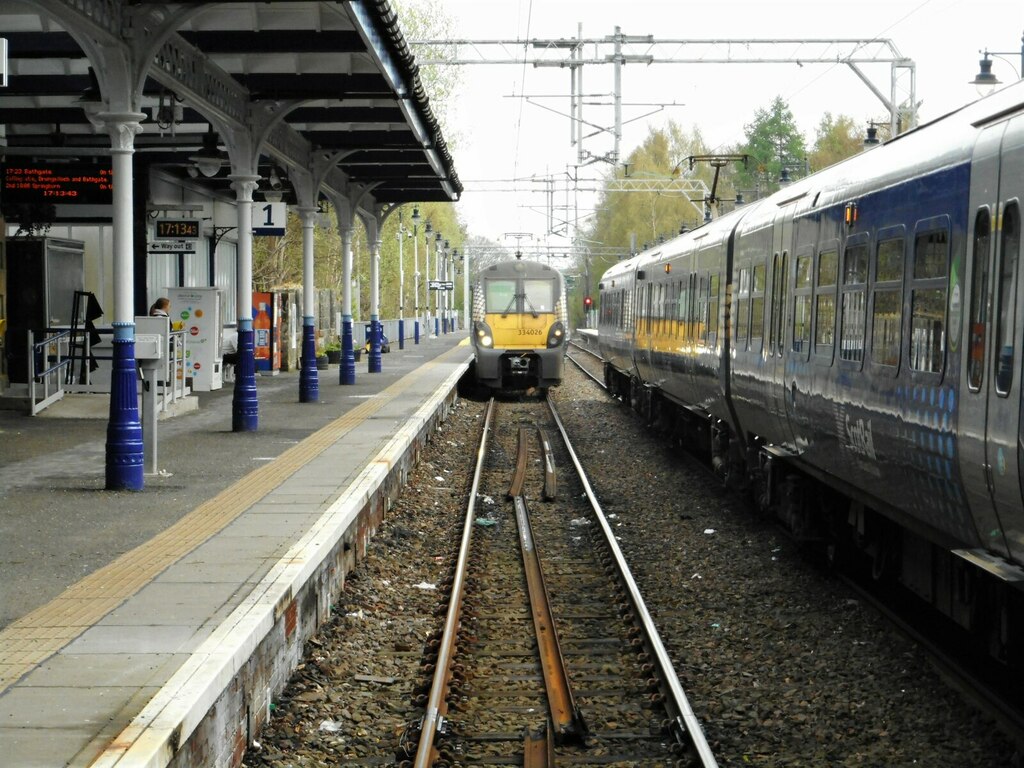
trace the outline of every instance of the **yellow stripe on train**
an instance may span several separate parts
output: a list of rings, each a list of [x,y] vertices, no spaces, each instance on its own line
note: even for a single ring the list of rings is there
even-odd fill
[[[493,334],[495,349],[509,348],[514,349],[546,348],[549,328],[556,322],[557,316],[553,313],[539,313],[536,318],[531,314],[509,314],[503,317],[500,313],[487,313],[485,319]]]

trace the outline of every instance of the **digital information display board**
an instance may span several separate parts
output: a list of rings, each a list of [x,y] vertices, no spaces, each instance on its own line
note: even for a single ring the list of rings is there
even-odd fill
[[[79,203],[98,205],[112,205],[112,172],[110,168],[91,164],[66,163],[40,164],[18,164],[10,162],[2,166],[2,190],[0,196],[4,208],[9,210],[12,206],[27,205]]]

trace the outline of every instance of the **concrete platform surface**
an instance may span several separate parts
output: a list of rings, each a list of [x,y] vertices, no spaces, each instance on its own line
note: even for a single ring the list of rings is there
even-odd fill
[[[382,357],[383,372],[370,375],[362,358],[354,385],[340,386],[337,366],[320,372],[319,403],[298,403],[298,373],[258,378],[259,430],[248,433],[231,432],[231,389],[193,395],[199,408],[158,422],[159,473],[147,476],[143,491],[104,491],[106,418],[80,418],[95,402],[74,404],[75,417],[52,414],[44,419],[0,410],[0,691],[0,765],[13,766],[168,764],[177,751],[173,736],[139,724],[140,720],[190,722],[202,717],[220,693],[210,681],[244,665],[267,621],[275,622],[281,598],[315,576],[317,555],[339,544],[371,486],[385,482],[371,465],[398,462],[443,388],[450,390],[472,355],[464,332],[413,342]]]

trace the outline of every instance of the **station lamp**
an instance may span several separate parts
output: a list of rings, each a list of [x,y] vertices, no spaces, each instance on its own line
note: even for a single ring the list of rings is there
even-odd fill
[[[990,57],[1001,58],[1013,67],[1012,63],[1004,56],[1015,56],[1018,52],[1006,52],[990,51],[986,49],[978,52],[984,57],[979,61],[979,72],[969,84],[974,84],[980,96],[988,95],[1002,82],[992,71],[992,61]],[[1021,39],[1022,44],[1020,52],[1020,70],[1013,69],[1018,78],[1024,77],[1024,35]]]
[[[195,168],[205,177],[209,178],[215,176],[222,166],[222,158],[218,146],[218,138],[211,126],[203,137],[201,149],[196,154],[189,156],[189,160],[195,164]]]

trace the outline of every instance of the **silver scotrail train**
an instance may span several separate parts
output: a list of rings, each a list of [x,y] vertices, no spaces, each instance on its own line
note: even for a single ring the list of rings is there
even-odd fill
[[[608,384],[650,419],[706,454],[727,479],[747,489],[804,540],[823,543],[828,554],[862,558],[879,578],[894,577],[978,636],[994,655],[1024,667],[1024,423],[1021,410],[1024,391],[1024,270],[1021,263],[1021,210],[1024,199],[1024,82],[1018,83],[611,267],[600,281],[599,340]]]

